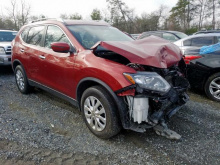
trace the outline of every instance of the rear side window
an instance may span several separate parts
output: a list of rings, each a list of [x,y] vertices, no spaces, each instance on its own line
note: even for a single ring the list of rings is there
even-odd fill
[[[214,37],[196,37],[198,38],[193,38],[192,41],[191,45],[194,46],[199,46],[200,47],[201,46],[210,45],[214,44]]]
[[[49,45],[53,42],[65,42],[69,44],[70,45],[71,45],[68,39],[61,29],[56,26],[48,26],[47,32],[45,38],[45,47],[51,48],[51,45]]]
[[[42,26],[38,26],[36,27],[32,27],[29,31],[26,41],[26,43],[39,46],[41,45],[42,38],[44,33],[44,28],[46,27]]]
[[[26,42],[26,38],[29,30],[29,28],[26,28],[26,30],[25,28],[21,34],[21,37],[24,42]]]

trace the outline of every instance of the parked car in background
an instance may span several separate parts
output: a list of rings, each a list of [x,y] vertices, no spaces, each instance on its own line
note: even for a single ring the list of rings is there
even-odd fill
[[[215,33],[220,33],[220,30],[202,30],[200,31],[199,31],[195,33],[193,33],[193,35],[202,34]]]
[[[11,65],[11,42],[15,37],[17,33],[17,31],[5,30],[0,30],[0,65]]]
[[[138,39],[142,39],[151,35],[157,36],[164,39],[168,40],[172,42],[178,41],[178,40],[186,37],[189,36],[184,33],[176,31],[146,31],[148,32],[143,32],[138,38]]]
[[[154,36],[141,40],[134,40],[119,30],[104,22],[76,20],[46,20],[32,23],[22,27],[15,39],[12,43],[13,47],[12,64],[15,75],[16,84],[20,92],[26,94],[34,87],[39,87],[68,101],[80,108],[84,121],[92,133],[101,138],[109,138],[117,134],[121,128],[142,132],[149,128],[154,128],[158,134],[171,138],[179,139],[180,136],[167,128],[166,122],[188,101],[188,96],[186,92],[189,84],[184,75],[186,69],[181,52],[178,47],[169,42]]]
[[[207,46],[215,44],[219,42],[220,42],[220,33],[210,33],[206,34],[202,34],[192,35],[185,38],[179,40],[173,43],[176,45],[181,49],[184,54],[185,50],[190,49],[198,49],[203,46]]]
[[[185,51],[184,59],[187,64],[187,77],[189,81],[192,88],[194,88],[205,91],[206,95],[211,99],[216,101],[220,101],[220,51],[218,51],[208,54],[201,55],[200,53],[200,49],[190,49]]]
[[[132,37],[133,38],[136,40],[140,35],[141,34],[130,34]]]

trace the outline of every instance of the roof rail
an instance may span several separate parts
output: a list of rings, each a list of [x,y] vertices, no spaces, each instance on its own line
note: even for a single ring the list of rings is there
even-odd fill
[[[31,21],[31,23],[42,21],[49,20],[56,20],[62,22],[64,22],[62,18],[43,18],[39,19]]]

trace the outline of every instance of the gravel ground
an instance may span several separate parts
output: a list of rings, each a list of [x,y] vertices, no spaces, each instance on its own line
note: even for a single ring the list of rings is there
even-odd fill
[[[139,133],[124,130],[117,136],[109,140],[103,140],[96,137],[90,132],[83,122],[78,110],[68,103],[41,90],[35,90],[34,93],[27,95],[22,95],[18,90],[16,86],[12,70],[6,67],[0,67],[0,164],[10,165],[15,164],[21,165],[42,164],[103,164],[157,164],[161,165],[170,164],[183,164],[220,165],[220,104],[209,100],[205,96],[190,92],[191,99],[172,119],[169,124],[170,128],[182,135],[181,140],[169,140],[163,137],[156,135],[153,130],[149,130],[145,133]]]

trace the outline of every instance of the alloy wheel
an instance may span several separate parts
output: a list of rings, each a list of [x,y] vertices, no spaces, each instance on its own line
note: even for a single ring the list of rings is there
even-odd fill
[[[21,71],[19,70],[17,70],[16,74],[16,78],[17,84],[21,91],[22,89],[23,91],[25,83],[24,82],[24,77]]]
[[[216,77],[218,78],[213,79],[210,84],[209,87],[210,93],[214,96],[212,97],[216,97],[215,98],[220,100],[220,77]]]
[[[95,130],[96,131],[102,131],[106,126],[106,114],[105,109],[101,102],[95,97],[94,96],[90,96],[88,97],[87,97],[84,103],[84,113],[87,121],[91,128]]]

